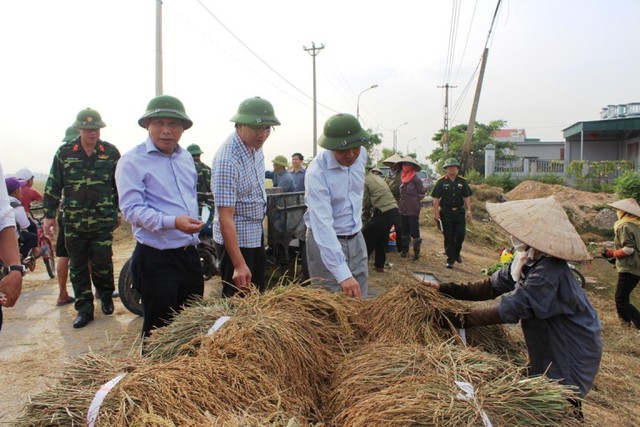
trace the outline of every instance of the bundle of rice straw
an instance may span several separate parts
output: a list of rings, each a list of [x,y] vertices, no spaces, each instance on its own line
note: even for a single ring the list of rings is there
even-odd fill
[[[376,341],[391,343],[419,343],[423,344],[444,342],[457,335],[453,327],[446,329],[438,325],[446,323],[445,313],[461,314],[469,311],[467,307],[461,303],[448,297],[429,287],[414,281],[406,284],[400,284],[391,288],[383,294],[373,299],[364,301],[360,313],[360,322],[365,334],[365,341],[369,342]]]
[[[181,356],[166,362],[160,362],[142,366],[122,379],[105,398],[96,421],[96,426],[109,426],[164,425],[168,422],[178,426],[195,425],[209,425],[212,414],[241,414],[246,411],[258,414],[268,414],[297,407],[298,403],[295,398],[282,400],[275,380],[266,375],[260,367],[249,364],[241,364],[236,361],[224,358],[191,357]]]
[[[317,417],[321,412],[321,405],[328,381],[334,368],[354,344],[352,337],[348,336],[338,325],[325,322],[307,313],[273,310],[274,309],[257,314],[233,318],[212,335],[193,340],[196,357],[228,358],[240,364],[259,367],[270,378],[277,383],[283,399],[298,399],[297,409],[313,418]]]
[[[574,395],[570,389],[544,377],[524,378],[524,371],[485,352],[464,348],[447,343],[436,346],[402,345],[391,346],[381,343],[372,343],[347,356],[337,368],[331,383],[332,392],[326,407],[332,425],[354,427],[375,425],[380,426],[482,426],[484,421],[503,426],[525,426],[578,425],[575,419],[569,417],[567,398]]]
[[[36,427],[58,425],[62,426],[85,425],[87,412],[96,392],[104,384],[121,373],[134,372],[142,363],[140,356],[124,359],[111,359],[91,353],[87,353],[74,360],[72,366],[57,380],[56,384],[46,391],[30,397],[14,425],[19,427],[24,426],[32,426]]]
[[[206,334],[212,325],[222,316],[233,316],[236,311],[237,300],[222,298],[212,298],[201,300],[193,300],[181,311],[172,318],[172,322],[166,326],[154,330],[151,336],[147,339],[145,356],[154,359],[167,361],[180,355],[187,355],[190,348],[188,344],[195,337]]]

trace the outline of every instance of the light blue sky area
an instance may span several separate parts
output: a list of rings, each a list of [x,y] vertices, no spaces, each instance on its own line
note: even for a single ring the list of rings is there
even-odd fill
[[[443,126],[444,90],[437,87],[446,83],[458,87],[450,91],[450,126],[468,122],[476,83],[475,76],[497,2],[484,0],[436,1],[343,1],[305,2],[300,0],[224,2],[209,0],[164,0],[163,19],[164,93],[180,97],[195,125],[183,135],[182,144],[199,143],[206,163],[234,127],[229,120],[243,99],[258,95],[271,101],[282,124],[265,144],[266,159],[299,151],[310,157],[313,151],[312,58],[302,47],[325,45],[316,58],[318,110],[318,136],[326,119],[337,112],[356,113],[358,94],[362,124],[383,134],[384,147],[393,145],[393,129],[398,127],[397,149],[415,151],[426,157],[436,145],[430,138]],[[28,2],[14,0],[0,3],[0,35],[4,65],[0,68],[1,160],[6,174],[26,166],[37,172],[47,172],[64,132],[80,109],[91,107],[99,110],[108,126],[102,130],[102,138],[127,151],[147,136],[136,122],[155,93],[155,1],[36,0]],[[562,140],[562,129],[582,120],[597,120],[602,106],[640,101],[638,69],[640,1],[634,0],[507,0],[502,3],[489,45],[490,50],[477,119],[481,122],[504,118],[512,128],[526,128],[527,136],[544,140]],[[377,88],[361,93],[375,83]]]

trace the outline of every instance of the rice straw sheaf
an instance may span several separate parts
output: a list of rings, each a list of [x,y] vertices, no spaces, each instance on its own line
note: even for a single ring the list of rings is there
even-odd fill
[[[446,323],[445,313],[451,313],[458,314],[468,312],[467,306],[442,294],[430,287],[414,282],[396,285],[383,294],[373,299],[367,300],[363,303],[360,312],[361,324],[364,325],[365,341],[381,341],[389,343],[439,343],[445,341],[456,335],[455,328],[441,328],[438,324]]]
[[[205,334],[218,318],[225,315],[229,316],[234,315],[236,308],[235,300],[216,298],[201,300],[193,300],[181,311],[172,318],[172,322],[166,326],[154,330],[151,336],[147,339],[145,356],[154,359],[167,361],[179,355],[187,355],[191,348],[187,345],[193,338]]]
[[[141,366],[143,361],[138,357],[123,359],[111,359],[92,353],[88,353],[75,359],[72,366],[58,379],[57,383],[44,392],[29,397],[29,401],[22,410],[14,425],[19,426],[78,426],[86,424],[86,417],[90,404],[99,388],[108,381],[122,373],[133,372]]]
[[[215,416],[228,413],[241,413],[247,411],[254,414],[269,414],[287,408],[283,405],[292,405],[290,401],[283,401],[278,391],[277,383],[258,367],[223,358],[193,357],[181,356],[168,361],[147,365],[124,377],[105,398],[96,421],[97,426],[167,425],[169,421],[178,426],[211,425],[211,414]],[[157,422],[151,421],[156,416]]]
[[[309,314],[324,322],[330,323],[339,326],[348,336],[354,336],[356,332],[354,328],[354,319],[357,315],[359,302],[341,293],[334,293],[321,289],[292,284],[288,286],[277,286],[262,294],[255,292],[236,302],[240,313],[267,312],[271,310],[286,311]]]
[[[210,426],[231,427],[321,427],[326,424],[320,423],[310,423],[302,417],[291,417],[283,413],[274,413],[267,416],[260,417],[248,414],[225,414],[212,419]]]
[[[509,328],[511,326],[503,325],[491,325],[487,326],[466,328],[465,332],[468,345],[496,355],[508,360],[518,366],[524,366],[527,362],[528,358],[524,341],[521,336],[517,337]]]
[[[326,407],[333,426],[413,426],[417,425],[432,426],[483,426],[483,412],[494,425],[526,426],[577,425],[567,414],[567,398],[573,394],[570,389],[544,377],[528,378],[523,377],[524,371],[485,352],[452,345],[448,343],[437,346],[402,345],[390,346],[380,343],[366,345],[346,358],[338,367],[331,383],[332,392]],[[472,397],[466,394],[456,385],[455,380],[472,384],[474,393]]]
[[[202,337],[194,346],[197,350],[198,357],[225,358],[236,360],[239,364],[260,367],[272,380],[277,382],[282,393],[288,399],[300,401],[297,405],[300,411],[314,417],[320,412],[320,406],[328,380],[334,368],[354,342],[338,325],[324,322],[308,313],[270,310],[255,315],[239,316],[230,320],[211,336]]]

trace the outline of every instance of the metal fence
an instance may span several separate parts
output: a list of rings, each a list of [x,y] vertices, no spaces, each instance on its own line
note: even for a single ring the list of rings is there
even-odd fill
[[[516,160],[495,160],[494,163],[493,173],[509,173],[514,176],[527,176],[552,174],[560,176],[565,176],[565,165],[563,161],[553,160],[525,159],[518,159]]]

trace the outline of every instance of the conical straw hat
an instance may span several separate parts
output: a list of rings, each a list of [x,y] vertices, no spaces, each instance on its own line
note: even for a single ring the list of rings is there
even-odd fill
[[[637,201],[633,198],[627,198],[607,205],[617,209],[618,209],[633,215],[640,218],[640,206]]]
[[[391,166],[397,163],[402,160],[402,157],[396,153],[395,153],[389,157],[382,162],[383,164],[387,166]]]
[[[410,156],[407,156],[403,158],[397,163],[408,163],[413,165],[416,166],[418,171],[421,170],[421,166],[420,165],[415,159]]]
[[[509,234],[531,247],[548,255],[568,261],[583,261],[592,259],[583,241],[575,229],[561,205],[552,196],[547,198],[530,199],[500,203],[486,203],[486,208],[492,219]]]

